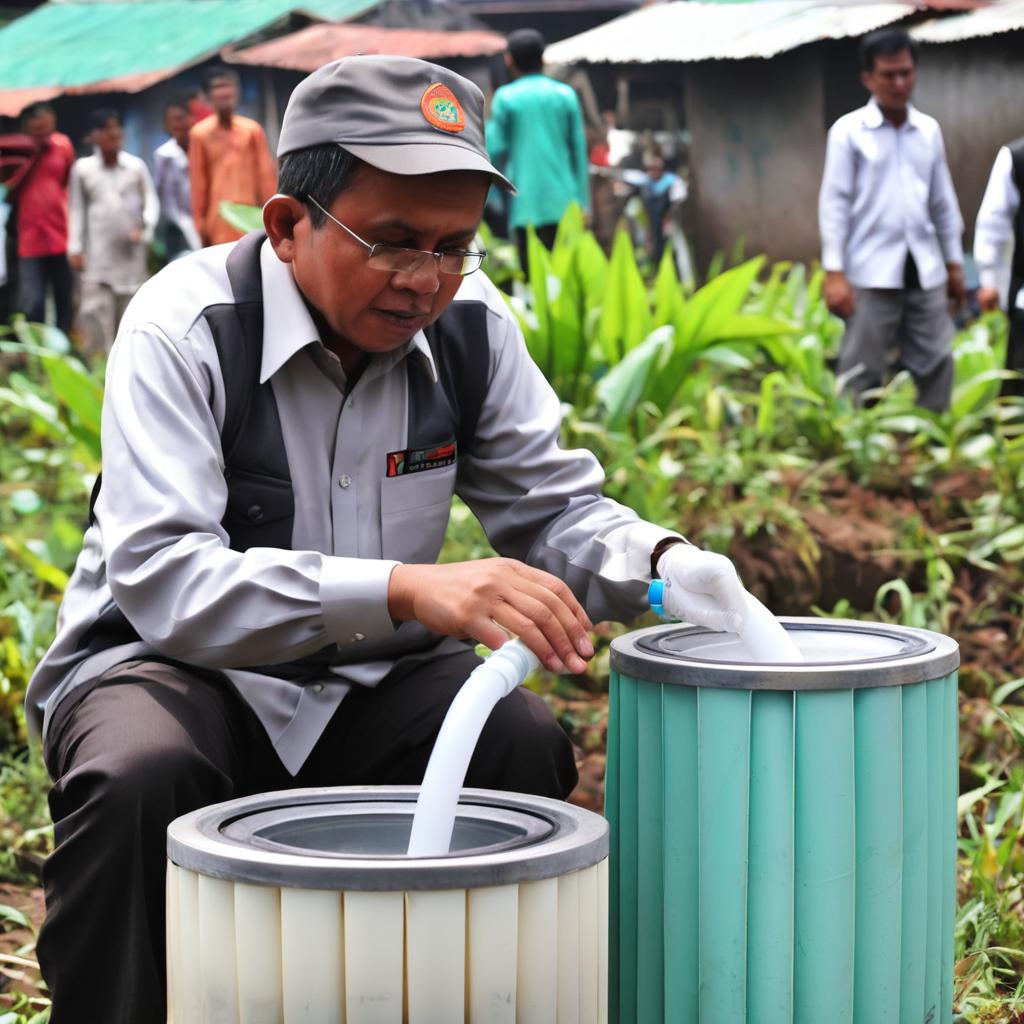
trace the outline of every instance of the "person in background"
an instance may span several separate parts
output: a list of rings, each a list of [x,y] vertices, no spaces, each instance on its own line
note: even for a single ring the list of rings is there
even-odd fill
[[[264,130],[257,122],[236,113],[239,95],[239,80],[235,71],[216,66],[206,74],[205,89],[215,113],[194,125],[190,134],[189,157],[193,219],[202,244],[207,245],[235,241],[243,234],[232,226],[219,214],[221,201],[261,206],[276,191],[277,175]]]
[[[57,327],[66,334],[71,330],[73,315],[73,278],[68,260],[68,180],[76,157],[70,138],[56,130],[56,118],[52,107],[45,103],[34,103],[22,112],[23,130],[39,142],[40,153],[16,190],[17,213],[19,294],[18,307],[29,321],[42,323],[45,318],[47,288],[52,289]]]
[[[681,234],[672,231],[672,215],[685,200],[688,193],[686,184],[679,175],[667,169],[664,158],[659,152],[650,152],[644,155],[644,167],[643,171],[626,169],[619,172],[620,179],[635,189],[643,205],[648,222],[650,257],[653,263],[658,264],[663,253],[667,234]],[[672,240],[678,244],[678,237]]]
[[[187,101],[177,100],[167,103],[163,122],[170,137],[154,151],[154,182],[160,203],[161,216],[160,229],[168,261],[202,246],[192,218],[188,154],[190,123]]]
[[[1002,307],[1007,311],[1010,323],[1006,362],[1008,369],[1024,374],[1024,209],[1021,202],[1021,188],[1024,183],[1024,137],[999,148],[976,220],[973,251],[979,274],[978,302],[984,312]],[[1003,389],[1004,394],[1024,395],[1024,378],[1004,382]]]
[[[902,365],[910,372],[917,387],[919,405],[938,412],[949,404],[953,372],[951,345],[954,329],[947,300],[962,303],[964,296],[962,222],[938,122],[910,105],[916,77],[917,45],[903,29],[889,28],[868,34],[861,42],[862,82],[872,95],[867,105],[840,118],[829,131],[819,203],[819,219],[826,276],[823,293],[830,310],[847,321],[837,372],[856,393],[882,384],[889,350],[899,342]]]
[[[527,269],[527,225],[532,225],[542,243],[551,248],[560,219],[571,202],[576,201],[586,212],[589,208],[589,175],[586,140],[580,103],[572,88],[543,74],[544,38],[535,29],[521,29],[510,34],[505,60],[514,81],[495,90],[486,136],[490,158],[516,181],[517,192],[509,201],[509,227],[513,228],[522,268]]]
[[[70,229],[68,249],[71,264],[81,275],[82,285],[78,321],[86,354],[94,355],[108,352],[114,340],[118,324],[130,298],[147,277],[146,256],[159,216],[159,204],[151,176],[143,160],[122,150],[123,132],[120,116],[115,110],[101,109],[91,114],[93,154],[75,161],[70,179]]]

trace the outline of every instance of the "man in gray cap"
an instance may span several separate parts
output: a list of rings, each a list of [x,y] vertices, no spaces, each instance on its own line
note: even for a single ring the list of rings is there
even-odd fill
[[[52,1023],[154,1024],[165,1019],[164,942],[165,828],[172,819],[194,808],[248,793],[305,785],[418,783],[448,705],[478,659],[466,638],[494,647],[519,634],[551,671],[581,672],[591,655],[590,619],[631,619],[641,611],[652,571],[667,579],[666,607],[681,617],[718,627],[739,625],[745,600],[732,565],[601,496],[602,472],[590,453],[559,448],[560,404],[527,353],[515,320],[483,273],[474,241],[490,182],[512,188],[486,159],[480,90],[448,70],[415,60],[357,56],[323,67],[299,85],[288,104],[280,139],[279,192],[264,206],[265,231],[176,260],[141,288],[124,315],[109,364],[103,423],[103,469],[84,546],[65,596],[57,638],[32,679],[27,704],[51,773],[56,847],[44,870],[48,912],[37,949],[53,998]],[[521,689],[497,705],[469,769],[467,784],[565,797],[577,781],[571,746],[541,699]],[[502,558],[436,565],[454,492],[475,512]]]

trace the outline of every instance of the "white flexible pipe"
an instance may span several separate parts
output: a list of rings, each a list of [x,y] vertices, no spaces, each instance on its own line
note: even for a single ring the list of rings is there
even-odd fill
[[[746,591],[747,613],[739,635],[745,646],[757,662],[791,663],[805,661],[804,656],[791,637],[768,608]]]
[[[449,853],[460,791],[481,732],[495,704],[518,687],[540,664],[535,655],[519,640],[511,640],[494,652],[472,672],[456,696],[444,720],[427,766],[414,815],[408,850],[410,856],[425,857],[440,856]]]

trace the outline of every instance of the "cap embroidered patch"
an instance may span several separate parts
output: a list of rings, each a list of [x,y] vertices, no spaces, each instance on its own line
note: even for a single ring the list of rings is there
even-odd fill
[[[465,129],[465,119],[463,109],[452,91],[446,86],[440,83],[434,83],[427,88],[421,100],[421,111],[430,125],[439,130],[450,133],[459,133]]]

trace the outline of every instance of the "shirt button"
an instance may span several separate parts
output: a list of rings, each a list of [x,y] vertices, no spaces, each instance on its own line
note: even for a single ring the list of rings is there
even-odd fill
[[[352,481],[351,477],[346,474],[340,477],[338,481],[340,488],[347,489],[351,485]]]
[[[353,641],[362,641],[366,639],[365,633],[358,632],[353,635]]]
[[[313,691],[317,694],[321,694],[325,688],[324,684],[318,683],[312,687]]]

